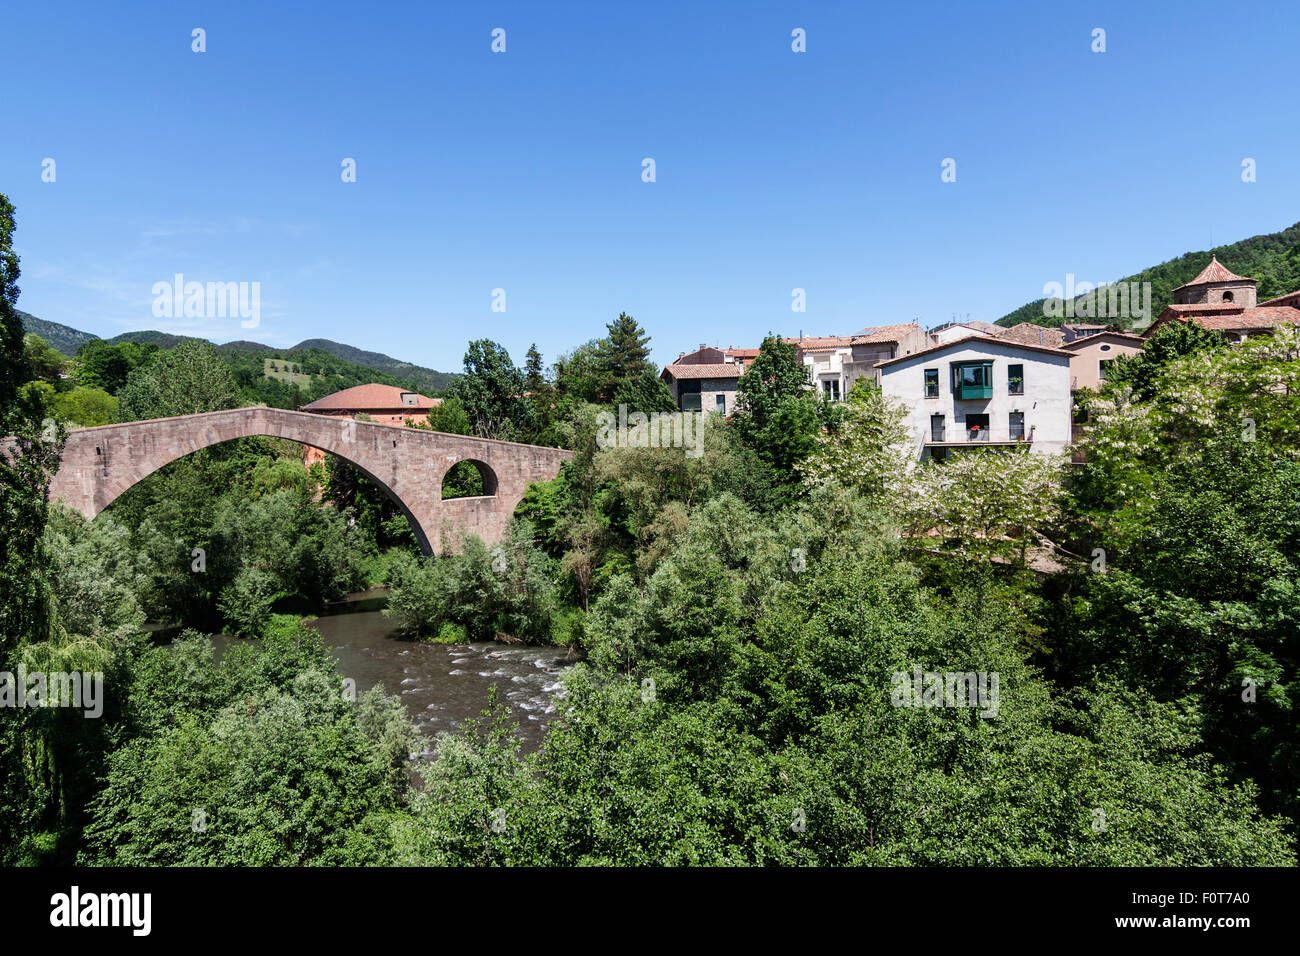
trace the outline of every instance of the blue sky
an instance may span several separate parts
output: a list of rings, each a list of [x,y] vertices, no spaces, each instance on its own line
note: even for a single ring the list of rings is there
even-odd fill
[[[0,102],[0,188],[17,206],[23,310],[103,336],[150,328],[283,346],[322,336],[444,370],[457,370],[468,338],[495,338],[519,360],[534,341],[550,363],[626,310],[648,327],[660,363],[700,344],[756,345],[766,332],[832,334],[919,318],[928,327],[958,316],[994,320],[1070,274],[1102,282],[1187,252],[1283,228],[1300,219],[1300,125],[1295,122],[1295,66],[1300,7],[1292,3],[950,3],[339,3],[94,3],[12,4],[4,15],[6,79]],[[243,330],[236,319],[156,319],[151,288],[178,273],[198,282],[260,282],[260,326]],[[491,53],[491,30],[506,29],[506,53]],[[357,182],[340,181],[343,158],[357,160]],[[806,30],[807,53],[791,52],[792,29]],[[192,28],[205,29],[207,52],[191,52]],[[657,182],[642,183],[642,158],[655,159]],[[806,289],[806,313],[791,311],[793,288]],[[1243,158],[1256,160],[1257,182],[1242,183]],[[956,182],[941,182],[943,159],[956,160]],[[506,290],[506,312],[492,312],[492,289]],[[1091,52],[1096,27],[1106,30],[1106,53]],[[41,182],[43,159],[55,159],[56,181]]]

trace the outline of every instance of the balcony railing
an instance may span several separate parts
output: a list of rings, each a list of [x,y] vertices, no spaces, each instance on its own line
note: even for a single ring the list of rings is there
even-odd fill
[[[971,444],[1005,444],[1033,442],[1032,430],[1018,429],[999,430],[995,433],[993,429],[985,427],[961,428],[948,429],[931,426],[927,444],[948,444],[952,445]]]

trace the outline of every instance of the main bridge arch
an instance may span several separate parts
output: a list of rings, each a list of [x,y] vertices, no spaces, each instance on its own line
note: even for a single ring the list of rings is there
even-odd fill
[[[192,415],[70,430],[59,466],[48,493],[92,519],[130,487],[168,463],[200,449],[238,438],[260,436],[278,437],[317,447],[347,460],[382,487],[406,515],[425,554],[438,553],[445,534],[454,542],[463,532],[476,534],[491,544],[498,541],[529,483],[552,479],[573,452],[553,448],[492,440],[258,406]],[[451,467],[464,459],[491,470],[494,481],[484,484],[485,496],[442,500],[442,479]]]

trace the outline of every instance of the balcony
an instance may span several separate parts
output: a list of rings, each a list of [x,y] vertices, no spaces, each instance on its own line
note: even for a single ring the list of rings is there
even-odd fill
[[[993,394],[992,363],[987,361],[952,363],[952,384],[954,398],[961,400],[984,400],[991,399]]]
[[[994,430],[987,427],[957,428],[932,428],[925,445],[947,447],[966,447],[978,445],[1008,445],[1031,444],[1033,440],[1032,428],[1027,435],[1024,429]]]

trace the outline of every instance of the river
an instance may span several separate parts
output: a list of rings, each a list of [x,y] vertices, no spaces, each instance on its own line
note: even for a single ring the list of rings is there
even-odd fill
[[[480,716],[493,685],[508,704],[513,718],[518,722],[523,751],[533,751],[540,745],[547,723],[555,711],[555,699],[564,665],[564,649],[484,642],[464,645],[443,645],[401,637],[381,611],[387,600],[383,591],[354,593],[331,605],[313,623],[338,663],[339,675],[355,680],[358,694],[382,682],[387,693],[398,693],[419,732],[430,741],[442,732],[455,730],[465,719]],[[218,646],[222,649],[232,638],[221,638]]]

